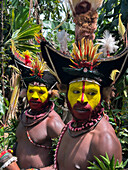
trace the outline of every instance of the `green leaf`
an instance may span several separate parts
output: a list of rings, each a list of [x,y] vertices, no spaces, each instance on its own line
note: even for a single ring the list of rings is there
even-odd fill
[[[117,159],[115,166],[115,167],[118,166],[119,166],[119,161]]]
[[[18,39],[28,35],[33,35],[34,38],[34,34],[39,32],[41,30],[41,26],[39,25],[38,25],[36,26],[33,27],[33,26],[29,28],[23,32],[19,32],[17,40]]]
[[[106,154],[106,158],[110,161],[107,153]]]
[[[22,8],[21,7],[22,11],[18,14],[17,15],[15,19],[15,29],[19,29],[21,26],[22,28],[22,26],[27,19],[29,14],[29,8],[24,8],[26,9]]]
[[[99,165],[103,170],[107,170],[106,166],[104,164],[100,159],[95,156],[94,156],[97,161]]]
[[[93,167],[87,167],[88,169],[95,170],[102,170],[96,167],[92,166]]]
[[[122,140],[128,143],[128,137],[123,137],[123,139]],[[126,135],[127,135],[127,134],[126,133]]]
[[[123,167],[124,169],[127,164],[128,162],[128,159],[123,163]]]
[[[21,30],[19,29],[15,31],[12,35],[12,39],[15,39],[18,35]]]
[[[104,162],[107,166],[108,167],[109,167],[110,161],[110,160],[105,157],[101,155],[100,156]]]
[[[97,170],[101,170],[101,168],[94,163],[93,163],[89,161],[88,161],[92,166],[93,164],[93,168],[95,168]],[[91,168],[89,167],[86,168],[91,169],[92,167]]]
[[[15,17],[14,8],[12,8],[12,27],[13,29],[14,21]]]
[[[114,155],[113,155],[111,160],[110,163],[111,170],[114,170],[115,160]]]

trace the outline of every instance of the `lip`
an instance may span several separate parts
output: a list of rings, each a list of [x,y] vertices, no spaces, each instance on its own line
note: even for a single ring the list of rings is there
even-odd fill
[[[86,112],[91,111],[89,109],[79,108],[75,108],[76,111],[82,111]]]
[[[36,104],[37,102],[37,104],[41,102],[38,101],[29,101],[32,103]]]
[[[91,111],[89,109],[81,108],[75,108],[74,110],[79,113],[81,114],[85,114],[86,113]]]

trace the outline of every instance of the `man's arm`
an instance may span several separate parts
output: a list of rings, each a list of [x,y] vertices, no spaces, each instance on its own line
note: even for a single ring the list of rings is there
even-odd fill
[[[118,160],[120,164],[122,160],[122,150],[121,145],[116,135],[115,134],[115,133],[107,131],[104,133],[102,133],[94,137],[93,142],[91,145],[92,145],[93,155],[97,156],[100,160],[100,155],[105,156],[106,154],[107,153],[109,157],[109,159],[112,159],[113,154],[115,158],[115,163]]]

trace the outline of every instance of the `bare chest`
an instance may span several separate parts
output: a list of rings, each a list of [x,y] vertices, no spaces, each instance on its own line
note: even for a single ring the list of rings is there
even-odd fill
[[[47,133],[46,120],[41,121],[43,122],[39,122],[39,123],[29,127],[22,126],[24,125],[20,122],[17,128],[16,134],[18,142],[25,141],[29,141],[29,139],[30,139],[36,143],[42,144],[43,143],[46,141],[48,135]]]
[[[75,138],[70,137],[67,131],[66,131],[65,135],[64,135],[59,148],[57,158],[58,163],[59,167],[59,170],[69,169],[72,170],[76,170],[78,169],[85,170],[88,165],[89,165],[88,160],[92,159],[91,158],[91,152],[90,148],[92,136],[92,134],[85,134]]]
[[[52,139],[48,138],[47,129],[47,122],[48,121],[44,120],[43,121],[33,126],[27,127],[27,128],[23,126],[24,125],[20,122],[17,128],[16,134],[17,138],[18,146],[17,144],[16,154],[18,158],[18,163],[21,169],[22,168],[27,168],[34,167],[39,168],[50,165],[51,163],[51,156],[49,153],[51,146],[51,140]]]

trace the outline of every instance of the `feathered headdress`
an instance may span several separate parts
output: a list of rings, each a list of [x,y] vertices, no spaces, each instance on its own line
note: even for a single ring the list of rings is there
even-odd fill
[[[24,81],[26,85],[27,87],[29,83],[34,82],[39,82],[45,84],[48,89],[50,89],[57,81],[56,74],[50,69],[44,61],[43,58],[41,62],[37,56],[32,57],[30,52],[28,50],[25,52],[22,53],[24,54],[21,54],[17,51],[15,51],[13,56],[12,57],[16,67],[20,70],[21,76]]]
[[[102,86],[106,87],[111,85],[111,84],[116,82],[120,78],[127,68],[128,66],[128,48],[125,48],[123,51],[116,55],[109,58],[100,58],[101,53],[97,53],[97,48],[98,50],[99,45],[94,46],[91,40],[88,40],[82,39],[81,43],[78,43],[78,48],[74,43],[73,46],[73,52],[71,56],[69,56],[65,55],[58,51],[46,41],[42,41],[41,44],[41,48],[42,54],[49,67],[54,70],[57,74],[62,84],[67,84],[74,79],[82,77],[84,77],[96,80]],[[118,73],[118,74],[115,78],[115,74],[113,73]],[[113,70],[117,70],[119,71],[115,71],[112,73]]]
[[[95,67],[99,64],[98,62],[98,58],[100,54],[102,54],[102,52],[100,53],[97,53],[97,50],[99,45],[94,46],[92,40],[87,39],[86,41],[84,37],[81,41],[81,46],[79,42],[78,43],[78,48],[74,42],[73,47],[73,51],[71,55],[74,60],[75,61],[71,60],[76,67],[77,68],[83,68],[85,67],[91,70],[92,71],[94,67]],[[71,67],[73,67],[72,65]]]

